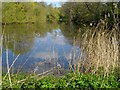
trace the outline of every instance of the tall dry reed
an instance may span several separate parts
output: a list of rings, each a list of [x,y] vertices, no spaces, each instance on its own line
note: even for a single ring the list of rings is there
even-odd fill
[[[120,57],[119,59],[120,54],[118,53],[120,53],[119,48],[120,48],[120,44],[119,40],[120,38],[119,32],[120,33],[117,29],[113,28],[112,30],[108,30],[103,28],[93,28],[95,29],[91,28],[93,29],[87,29],[85,33],[82,36],[80,40],[81,55],[80,56],[78,64],[78,69],[81,70],[80,68],[84,67],[84,71],[87,72],[104,74],[104,76],[108,75],[110,73],[114,73],[116,69],[119,70],[120,70],[119,68],[120,62]],[[120,71],[117,71],[119,72],[120,72]]]

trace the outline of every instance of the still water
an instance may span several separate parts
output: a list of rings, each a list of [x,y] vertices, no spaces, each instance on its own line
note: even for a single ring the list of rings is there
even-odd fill
[[[69,65],[69,63],[75,63],[75,61],[70,62],[70,58],[74,58],[73,56],[71,57],[72,54],[75,54],[76,58],[79,58],[80,52],[80,50],[79,45],[73,45],[74,43],[73,37],[75,36],[75,33],[69,32],[68,28],[71,28],[69,27],[64,27],[63,25],[61,26],[57,24],[46,24],[42,23],[44,24],[31,24],[33,25],[25,24],[17,24],[7,25],[4,30],[5,34],[4,33],[3,47],[2,62],[3,72],[6,72],[7,62],[6,63],[7,59],[8,59],[9,67],[11,67],[12,65],[11,71],[16,73],[25,72],[27,73],[37,71],[35,72],[40,73],[48,70],[58,65],[65,69],[68,69]],[[8,55],[8,58],[7,57]]]

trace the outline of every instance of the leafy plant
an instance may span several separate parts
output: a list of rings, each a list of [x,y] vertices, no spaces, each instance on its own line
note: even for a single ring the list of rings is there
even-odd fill
[[[28,88],[43,89],[62,89],[60,90],[67,89],[72,89],[70,88],[77,89],[81,89],[85,88],[90,89],[105,88],[120,88],[120,82],[116,79],[118,78],[112,75],[109,75],[108,77],[93,75],[95,74],[79,74],[69,73],[60,77],[52,76],[54,75],[50,76],[47,76],[41,79],[38,79],[41,77],[35,78],[34,79],[29,77],[26,81],[16,84],[16,83],[15,79],[19,80],[17,82],[21,79],[21,75],[23,78],[23,75],[22,74],[17,76],[17,78],[13,76],[12,79],[13,77],[13,88]],[[9,84],[7,80],[7,78],[4,82],[3,80],[3,88],[9,88]]]

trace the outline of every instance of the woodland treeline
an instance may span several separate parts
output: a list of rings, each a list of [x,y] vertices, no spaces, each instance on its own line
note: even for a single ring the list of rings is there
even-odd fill
[[[58,8],[54,8],[50,5],[46,5],[45,3],[41,3],[29,2],[12,2],[8,3],[3,3],[2,6],[3,4],[2,8],[3,6],[2,11],[3,11],[2,14],[3,14],[2,17],[2,22],[5,23],[33,23],[38,21],[43,22],[49,21],[52,22],[57,21],[59,20],[59,16],[60,12],[59,12]]]
[[[110,27],[112,27],[114,23],[119,23],[120,17],[120,2],[109,2],[105,3],[101,2],[93,3],[75,2],[69,2],[63,3],[62,2],[61,7],[57,8],[58,7],[54,7],[51,5],[47,5],[47,4],[42,2],[38,3],[34,2],[25,2],[27,3],[21,2],[13,2],[9,3],[3,3],[2,22],[5,23],[26,23],[43,22],[59,22],[72,23],[76,25],[88,25],[92,24],[93,25],[97,25],[97,23],[101,20],[105,20],[106,23],[107,21],[107,26]]]

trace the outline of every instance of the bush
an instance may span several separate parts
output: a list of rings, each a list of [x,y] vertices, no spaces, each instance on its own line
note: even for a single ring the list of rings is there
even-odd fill
[[[76,74],[70,73],[68,74],[60,77],[50,76],[45,77],[41,79],[37,78],[39,77],[33,79],[31,78],[28,79],[24,82],[17,84],[13,84],[13,88],[22,88],[20,89],[27,88],[43,89],[62,89],[60,90],[67,89],[90,89],[105,88],[120,88],[120,83],[115,76],[111,75],[107,76],[108,77],[99,76],[91,74]],[[10,87],[5,85],[9,85],[8,81],[4,82],[3,83],[3,88],[8,88]],[[19,77],[21,77],[20,75]]]

